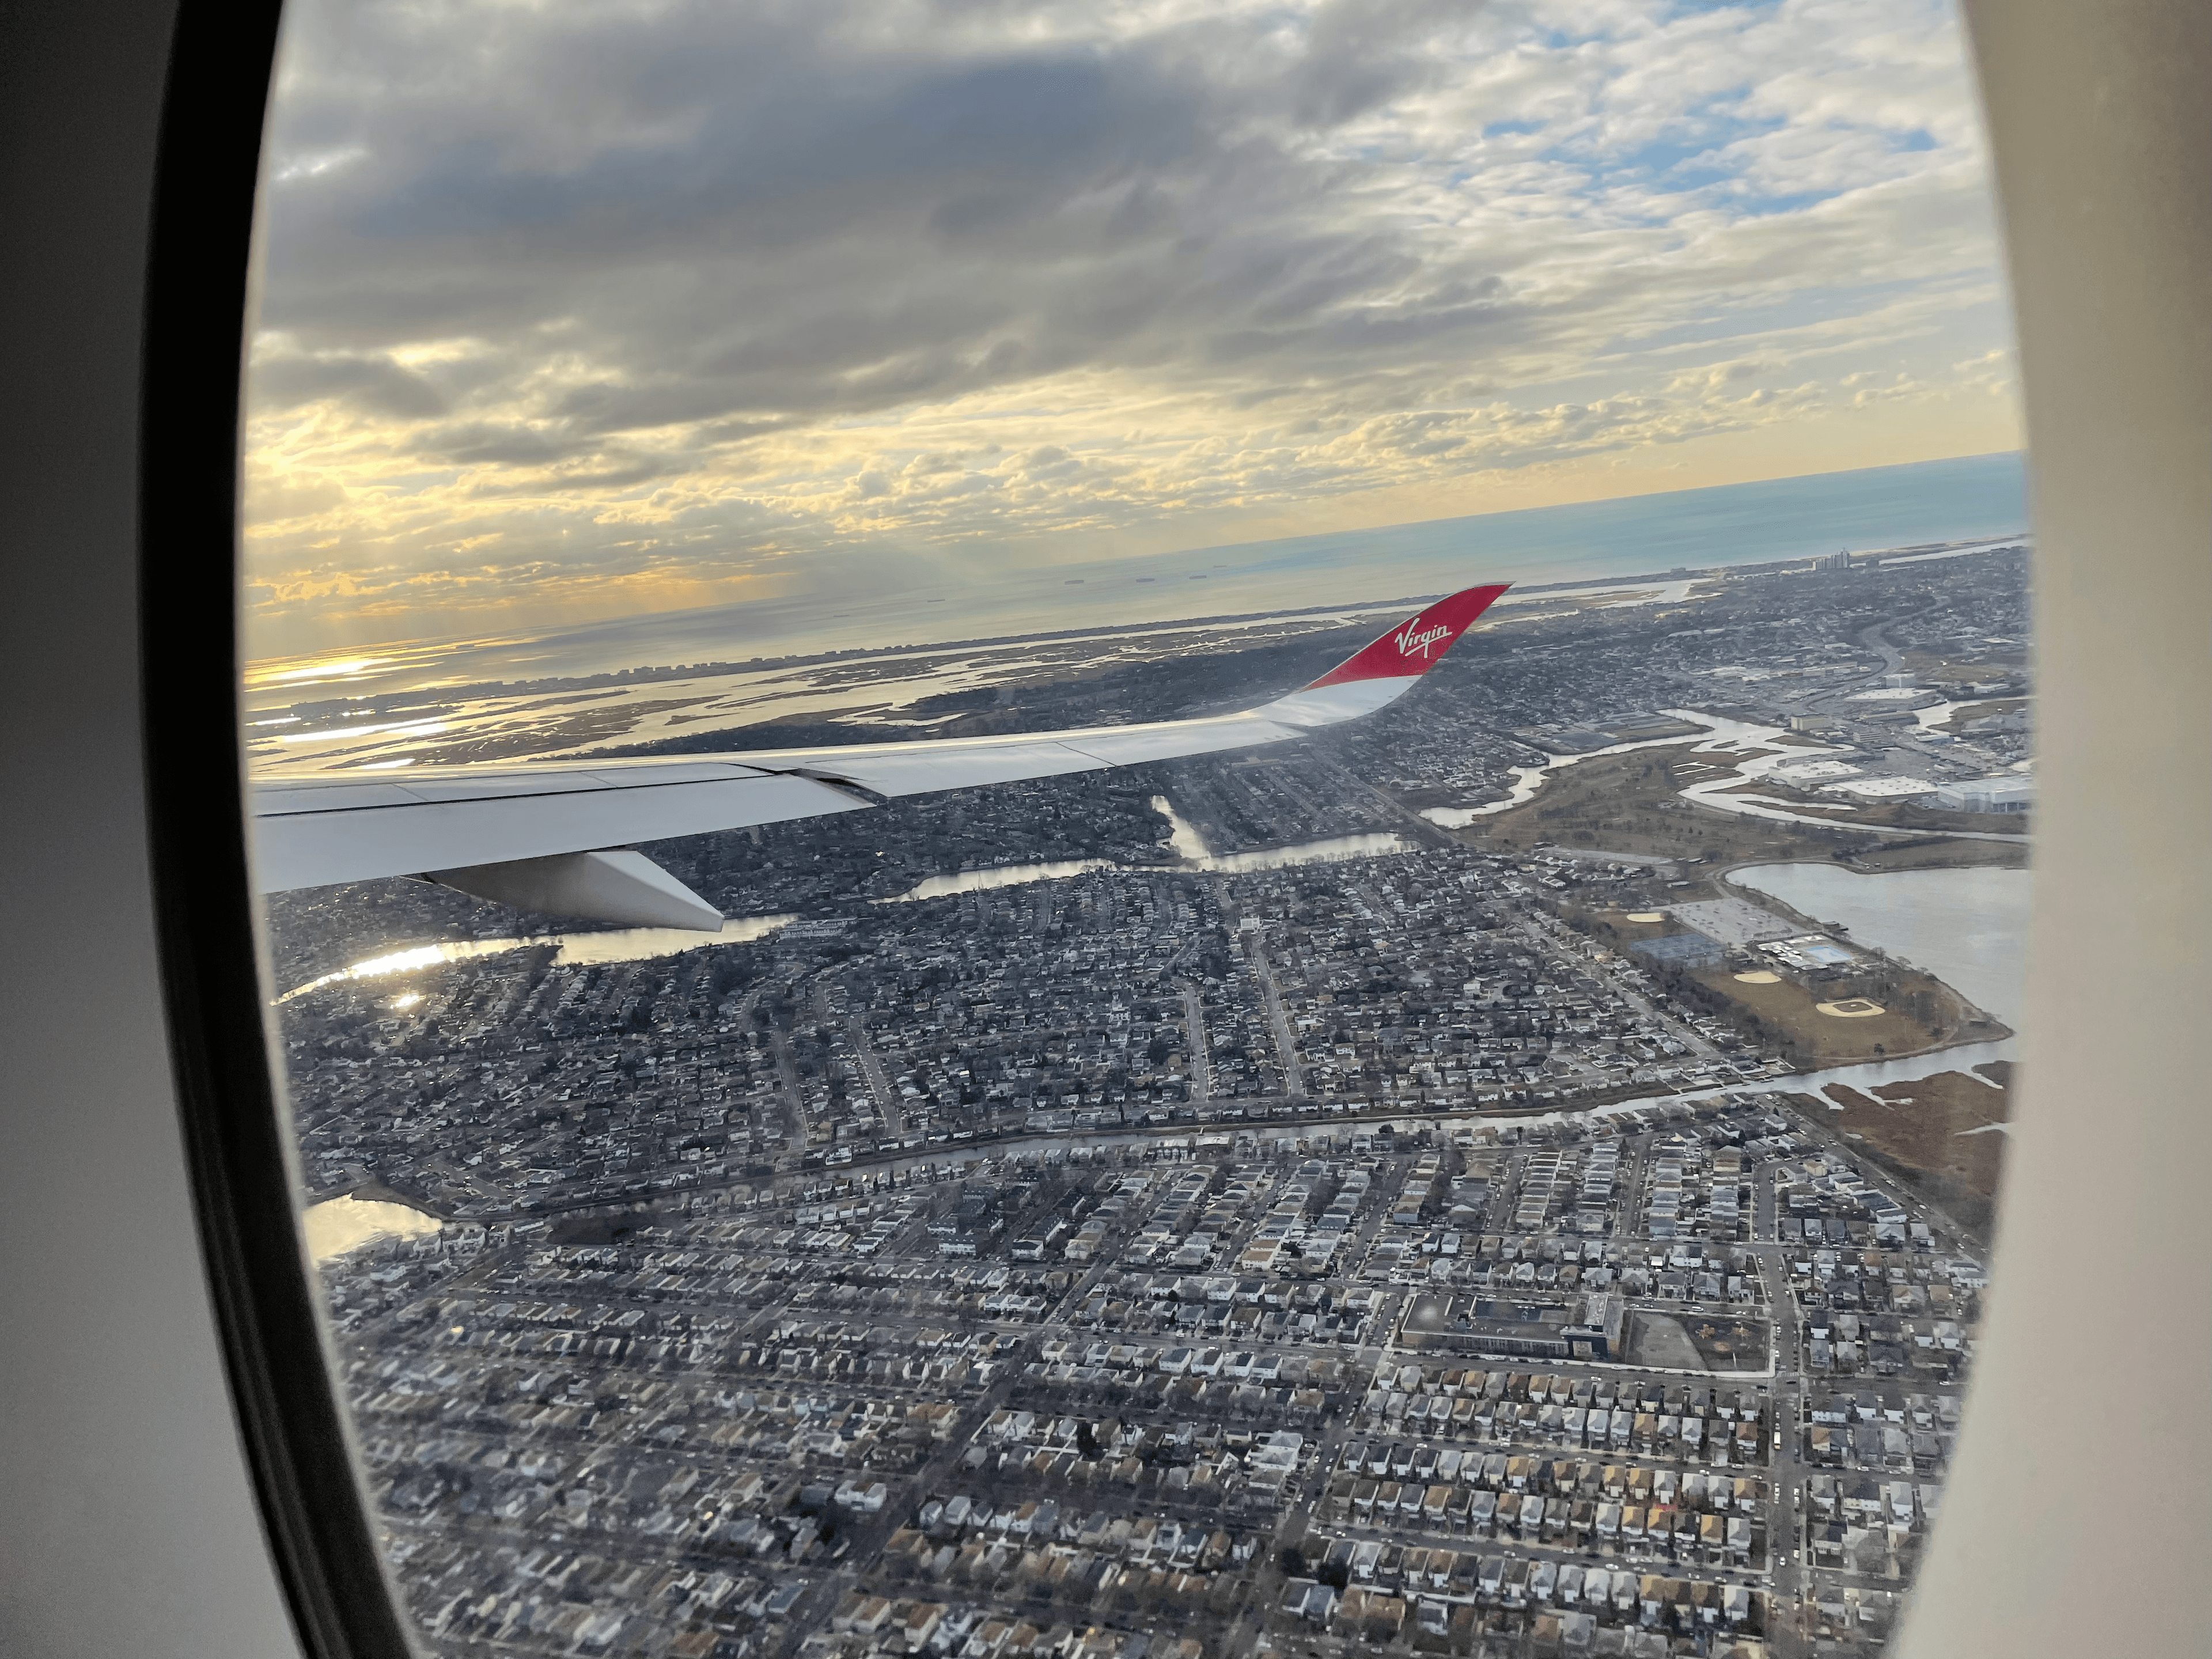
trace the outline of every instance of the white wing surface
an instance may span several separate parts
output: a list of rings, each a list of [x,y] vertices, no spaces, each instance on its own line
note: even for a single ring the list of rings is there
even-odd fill
[[[1218,717],[982,738],[688,757],[413,769],[404,778],[269,777],[254,785],[252,805],[258,883],[267,892],[413,874],[519,908],[629,922],[720,928],[720,914],[639,855],[610,851],[635,843],[855,810],[883,799],[1036,778],[1274,743],[1370,713],[1401,696],[1505,588],[1503,585],[1468,588],[1427,608],[1308,687],[1251,709]]]

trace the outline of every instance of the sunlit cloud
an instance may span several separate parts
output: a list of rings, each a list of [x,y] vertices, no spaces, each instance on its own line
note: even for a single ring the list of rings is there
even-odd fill
[[[1009,568],[2014,447],[2018,436],[1981,139],[1955,22],[1929,0],[1696,8],[1658,0],[1030,5],[937,0],[531,8],[297,0],[273,119],[264,286],[246,426],[249,603],[256,654],[866,586],[879,591]]]

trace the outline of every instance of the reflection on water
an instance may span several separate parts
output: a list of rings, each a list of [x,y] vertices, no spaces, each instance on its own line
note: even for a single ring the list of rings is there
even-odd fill
[[[380,1238],[417,1237],[439,1232],[442,1224],[435,1217],[397,1202],[359,1200],[347,1195],[312,1205],[302,1212],[302,1231],[310,1256],[319,1262]]]
[[[727,918],[719,936],[692,930],[649,927],[444,942],[387,952],[316,978],[279,995],[280,1004],[340,981],[377,977],[547,945],[559,946],[556,962],[568,965],[586,965],[669,957],[709,945],[743,943],[763,938],[798,919],[793,914]],[[1201,852],[1170,868],[1231,874],[1247,873],[1310,863],[1394,854],[1410,850],[1395,833],[1370,832],[1277,848],[1219,855]],[[1094,859],[1000,866],[927,878],[911,890],[876,902],[903,902],[1073,877],[1116,866]],[[1171,845],[1204,848],[1203,839],[1164,799],[1154,801],[1171,823]]]
[[[988,890],[1042,880],[1070,878],[1110,866],[1106,860],[1086,860],[992,867],[928,878],[907,891],[877,902],[886,903],[907,902],[973,891]]]
[[[556,959],[559,963],[583,965],[637,960],[678,954],[709,945],[746,943],[773,933],[797,919],[795,914],[786,914],[726,919],[720,934],[710,935],[690,929],[646,927],[555,936],[562,948]],[[546,939],[533,939],[526,943],[545,943]]]
[[[1152,808],[1168,820],[1170,826],[1170,844],[1179,857],[1187,860],[1202,860],[1211,856],[1211,850],[1196,828],[1181,815],[1164,795],[1154,795],[1149,802]]]
[[[796,919],[793,914],[726,918],[719,935],[690,929],[642,927],[572,934],[550,934],[447,942],[413,947],[366,959],[308,981],[278,997],[279,1004],[338,981],[382,976],[441,964],[507,953],[530,946],[557,945],[556,963],[585,965],[653,958],[714,945],[750,942],[776,931]]]
[[[1340,836],[1290,847],[1229,854],[1212,855],[1188,861],[1188,867],[1223,873],[1246,873],[1313,863],[1395,854],[1411,850],[1397,833],[1370,832]]]
[[[1240,874],[1340,860],[1383,855],[1411,850],[1397,834],[1371,831],[1288,847],[1229,854],[1187,856],[1175,865],[1156,866],[1164,870]],[[1100,860],[990,867],[928,878],[908,890],[876,902],[899,903],[1076,876],[1103,869],[1122,868]],[[1193,828],[1176,817],[1176,842],[1205,845]]]
[[[1801,863],[1759,866],[1734,872],[1729,879],[1778,898],[1810,918],[1840,923],[1854,938],[1930,973],[2008,1025],[2019,1025],[2021,1012],[2032,875],[2025,869],[1984,868],[1908,870],[1866,874],[1826,864]]]
[[[310,981],[278,997],[279,1004],[340,981],[370,978],[404,972],[446,962],[464,960],[517,949],[526,941],[516,939],[459,941],[409,948],[367,959]]]
[[[1344,836],[1283,848],[1226,854],[1214,854],[1196,827],[1182,816],[1165,796],[1155,794],[1149,804],[1170,822],[1169,843],[1182,860],[1182,868],[1222,873],[1245,873],[1341,859],[1380,855],[1408,850],[1405,842],[1395,833],[1374,832]]]

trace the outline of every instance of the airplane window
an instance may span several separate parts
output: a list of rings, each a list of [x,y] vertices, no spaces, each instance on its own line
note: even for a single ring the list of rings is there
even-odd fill
[[[294,0],[273,98],[245,447],[247,748],[274,1005],[309,1250],[383,1551],[426,1653],[1202,1659],[1236,1654],[1796,1655],[1883,1645],[1936,1523],[1974,1347],[2012,1079],[2034,778],[2024,470],[1978,118],[1955,18],[1944,5],[955,3],[422,5]]]

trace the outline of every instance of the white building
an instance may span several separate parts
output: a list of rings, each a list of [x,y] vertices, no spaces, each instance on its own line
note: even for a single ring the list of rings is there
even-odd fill
[[[2034,788],[2033,779],[2017,775],[1997,775],[1947,783],[1935,791],[1934,805],[1947,811],[1998,813],[2024,813],[2033,808]]]
[[[1826,786],[1820,793],[1829,794],[1845,794],[1881,800],[1904,801],[1941,793],[1937,785],[1927,780],[1906,776],[1877,776],[1856,778]]]

